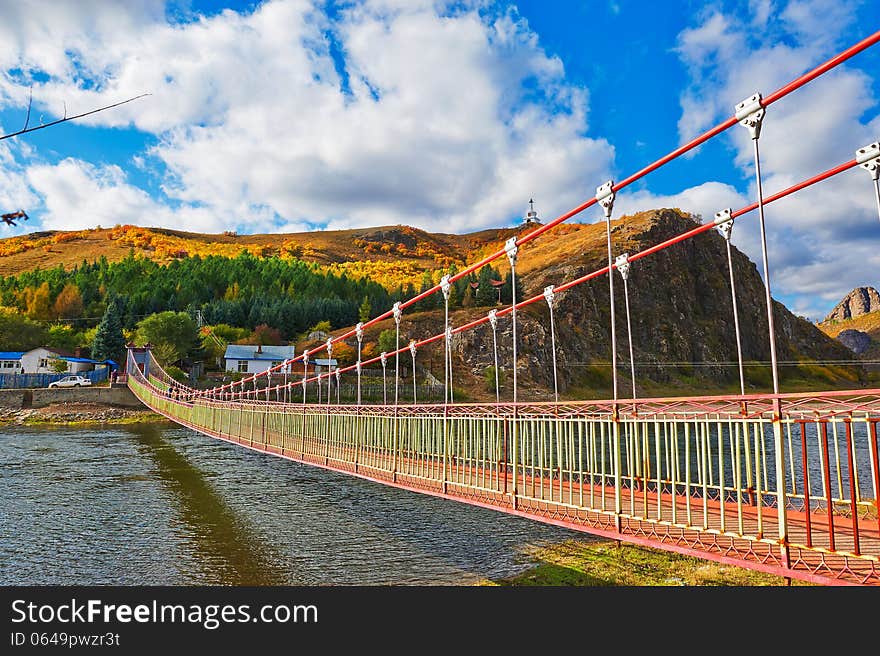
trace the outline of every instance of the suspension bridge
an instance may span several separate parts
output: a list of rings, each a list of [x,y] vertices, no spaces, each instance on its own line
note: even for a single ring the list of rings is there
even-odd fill
[[[793,394],[780,392],[764,209],[778,200],[856,168],[868,172],[880,216],[880,143],[857,148],[854,158],[765,197],[761,177],[759,142],[767,108],[878,42],[879,31],[765,97],[757,93],[738,104],[730,118],[621,181],[603,183],[592,198],[555,219],[505,243],[503,248],[366,322],[260,374],[209,389],[195,389],[173,380],[153,357],[149,348],[128,348],[126,382],[134,394],[150,408],[195,431],[251,449],[413,491],[493,509],[618,540],[655,547],[784,576],[821,583],[880,585],[880,469],[879,458],[880,388]],[[736,329],[740,387],[739,395],[637,399],[627,280],[633,263],[711,230],[718,230],[726,240],[732,311]],[[611,228],[616,193],[734,126],[748,130],[753,145],[757,199],[743,209],[721,209],[713,220],[636,253],[615,253]],[[554,308],[559,294],[604,275],[608,277],[613,397],[603,401],[563,401],[558,394]],[[593,206],[601,208],[606,223],[608,265],[524,299],[516,299],[516,259],[522,246]],[[759,225],[773,393],[746,394],[731,243],[734,221],[756,211]],[[547,306],[553,355],[554,402],[519,402],[517,386],[518,341],[517,310],[541,301]],[[449,322],[450,285],[493,261],[506,258],[514,282],[512,303],[458,327]],[[455,335],[480,329],[493,343],[496,402],[481,404],[454,402],[452,341]],[[420,348],[444,343],[444,401],[427,404],[401,402],[401,358],[415,366]],[[445,331],[401,346],[401,318],[405,310],[434,293],[445,299]],[[619,394],[615,276],[622,280],[632,389]],[[363,329],[391,318],[395,321],[396,349],[362,361]],[[499,383],[498,325],[510,321],[512,341],[512,399],[502,399]],[[320,352],[331,358],[335,344],[354,339],[358,345],[355,365],[310,374],[309,365]],[[393,375],[392,389],[379,404],[362,402],[362,372],[370,365],[382,367],[383,381]],[[356,381],[356,401],[343,403],[339,391],[342,377]],[[307,397],[310,386],[319,389],[327,391],[314,402]]]

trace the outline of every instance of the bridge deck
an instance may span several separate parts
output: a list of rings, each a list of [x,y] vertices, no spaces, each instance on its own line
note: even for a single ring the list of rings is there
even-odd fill
[[[304,406],[268,402],[242,404],[200,400],[194,404],[172,399],[157,380],[130,378],[129,385],[146,404],[175,421],[207,435],[260,451],[410,490],[511,513],[568,528],[820,583],[880,585],[880,521],[877,514],[877,413],[865,410],[864,397],[841,412],[834,397],[824,405],[836,411],[817,415],[815,405],[791,400],[791,408],[809,408],[809,414],[787,414],[782,443],[783,490],[775,482],[773,426],[761,412],[748,416],[707,416],[704,400],[684,412],[676,400],[676,414],[620,419],[616,430],[609,416],[560,416],[501,417],[470,409],[453,418],[436,415],[438,409],[399,408],[393,415],[387,409]],[[780,538],[777,498],[784,497],[785,540]],[[511,449],[518,445],[515,492]]]

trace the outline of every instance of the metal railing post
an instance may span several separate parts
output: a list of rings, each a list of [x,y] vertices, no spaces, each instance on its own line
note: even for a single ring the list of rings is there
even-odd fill
[[[621,532],[622,492],[621,488],[622,482],[620,447],[620,421],[618,401],[616,327],[614,284],[613,270],[614,266],[611,233],[611,219],[615,196],[613,179],[597,188],[596,197],[597,202],[602,206],[606,222],[606,240],[609,283],[610,319],[611,329],[612,391],[612,454],[614,471],[615,501],[615,526],[617,531]]]
[[[361,406],[362,400],[361,384],[362,368],[361,362],[362,360],[362,342],[364,334],[363,327],[363,323],[359,322],[356,326],[357,352],[356,373],[357,371],[357,406]]]
[[[765,111],[760,93],[756,93],[735,106],[735,114],[741,125],[749,130],[753,145],[758,208],[766,302],[774,398],[773,407],[773,422],[776,482],[777,515],[779,542],[784,568],[790,568],[788,544],[785,457],[782,423],[782,409],[779,394],[779,383],[776,339],[765,221],[761,170],[760,166],[759,141]]]
[[[736,343],[739,376],[741,395],[745,396],[745,384],[741,340],[741,336],[738,312],[738,304],[736,294],[735,278],[732,259],[731,239],[734,222],[731,217],[732,213],[730,207],[715,213],[715,223],[725,241],[730,284]]]
[[[417,349],[415,340],[411,340],[409,344],[409,349],[411,354],[412,360],[413,391],[413,405],[417,404],[417,388],[416,365],[416,357]]]
[[[449,299],[451,290],[450,275],[445,275],[441,278],[440,285],[441,290],[444,300],[444,404],[451,402],[451,335],[449,321]]]
[[[615,196],[613,179],[597,188],[596,197],[597,202],[602,206],[606,222],[607,261],[609,281],[610,320],[612,373],[612,398],[616,402],[618,398],[617,367],[616,320],[615,311],[614,280],[613,271],[614,267],[611,232],[611,218]]]
[[[637,398],[636,376],[632,335],[630,305],[628,291],[628,279],[631,266],[627,252],[617,257],[615,261],[615,266],[623,279],[625,306],[630,367],[632,390],[632,400]]]
[[[518,509],[518,495],[517,466],[519,454],[518,449],[518,417],[517,376],[517,334],[516,267],[518,249],[516,237],[511,237],[506,242],[505,249],[511,268],[511,297],[512,319],[513,397],[512,442],[511,448],[512,476],[511,492],[513,509]]]
[[[399,346],[400,326],[402,311],[400,302],[396,302],[393,307],[393,314],[396,328],[395,357],[394,422],[394,428],[392,448],[393,452],[392,457],[392,481],[396,482],[397,478],[399,441],[399,415],[398,411],[399,399],[399,382],[400,378],[399,367],[400,344]]]

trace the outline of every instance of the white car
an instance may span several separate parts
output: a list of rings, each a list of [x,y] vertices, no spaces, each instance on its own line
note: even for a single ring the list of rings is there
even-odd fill
[[[77,375],[70,375],[60,380],[53,382],[48,385],[49,388],[61,388],[72,387],[89,386],[93,383],[88,378]]]

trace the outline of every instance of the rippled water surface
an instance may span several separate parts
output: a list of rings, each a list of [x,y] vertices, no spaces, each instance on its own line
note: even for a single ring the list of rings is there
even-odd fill
[[[528,545],[559,541],[576,534],[492,511],[399,490],[235,447],[166,423],[94,429],[0,427],[0,584],[454,584],[509,575],[522,570],[527,562],[521,551]]]

